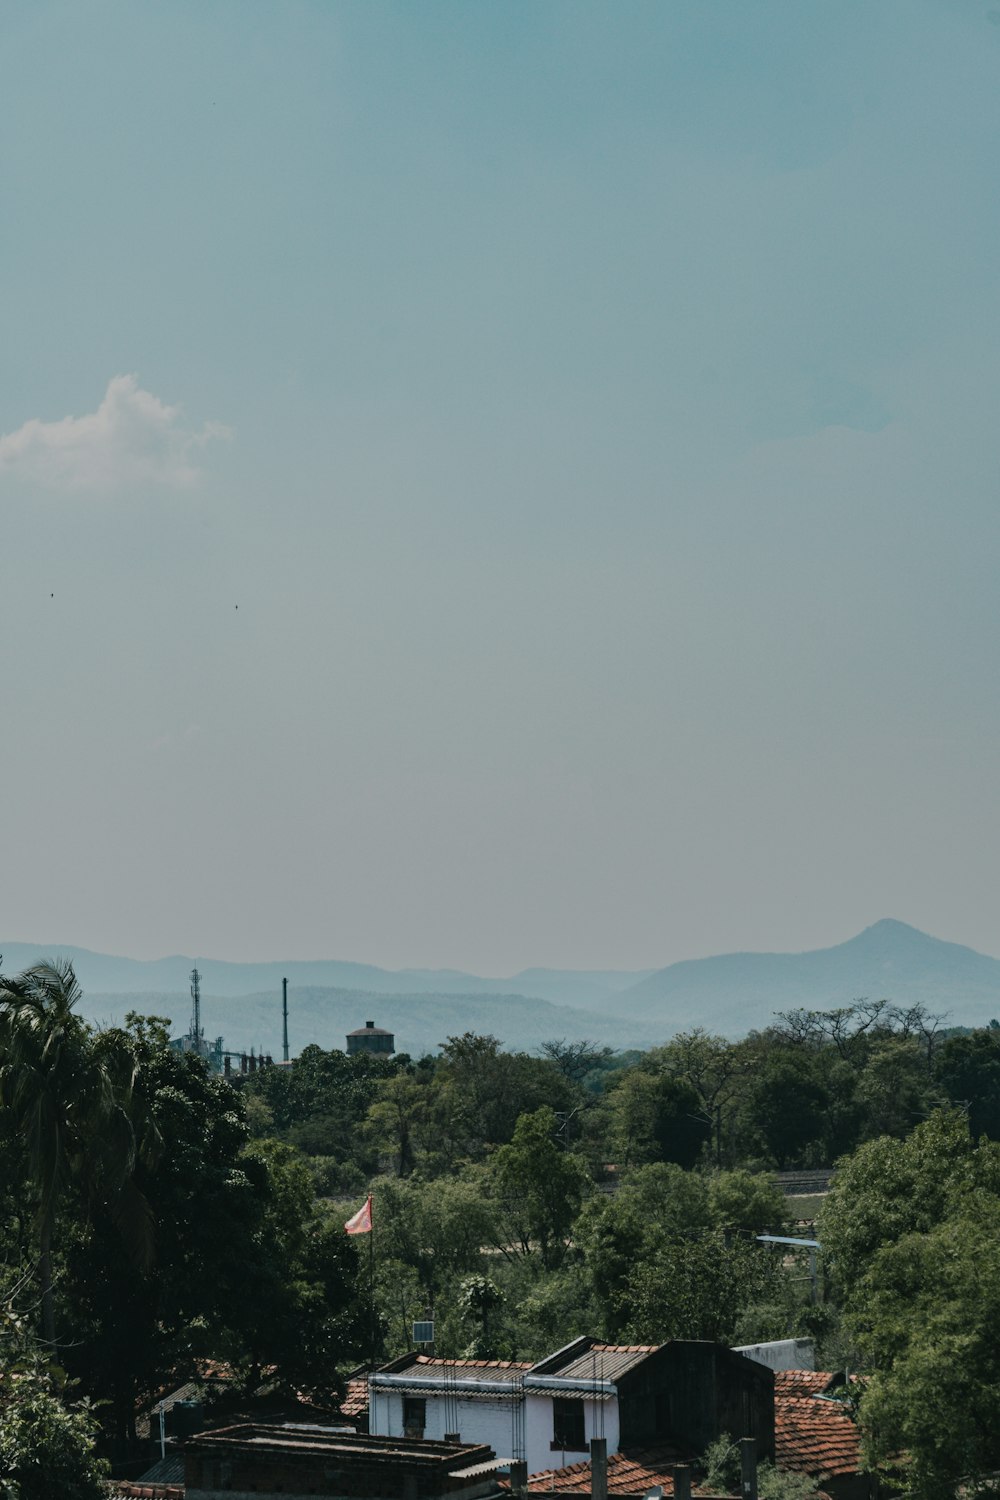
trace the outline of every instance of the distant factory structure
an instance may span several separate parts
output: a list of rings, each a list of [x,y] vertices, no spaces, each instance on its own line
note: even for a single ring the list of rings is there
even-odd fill
[[[169,1047],[178,1052],[195,1054],[205,1062],[209,1071],[233,1079],[255,1073],[258,1069],[274,1064],[271,1055],[255,1049],[235,1053],[225,1049],[223,1037],[219,1036],[213,1041],[206,1040],[201,1021],[201,975],[196,967],[190,974],[190,990],[192,1001],[191,1018],[187,1032],[170,1040]],[[287,979],[285,982],[283,1011],[285,1060],[288,1056],[287,1023]]]
[[[196,968],[191,971],[190,980],[190,990],[192,1001],[192,1011],[188,1032],[170,1041],[170,1047],[176,1051],[184,1053],[193,1053],[206,1061],[210,1071],[222,1073],[224,1064],[223,1037],[217,1037],[213,1043],[206,1041],[201,1023],[200,1004],[200,988],[201,976]]]
[[[190,988],[192,1008],[188,1031],[170,1041],[171,1048],[178,1052],[195,1054],[205,1062],[210,1072],[220,1074],[234,1082],[267,1067],[275,1066],[273,1057],[261,1048],[236,1052],[226,1049],[221,1035],[212,1041],[206,1040],[201,1019],[201,975],[196,967],[190,973]],[[346,1035],[346,1051],[349,1056],[365,1054],[387,1057],[395,1053],[394,1033],[375,1025],[374,1021],[370,1020]],[[282,1062],[278,1066],[291,1066],[288,1030],[288,978],[282,980]]]
[[[375,1026],[374,1021],[368,1020],[365,1024],[346,1035],[346,1049],[348,1056],[363,1053],[382,1055],[389,1055],[395,1052],[394,1033]]]

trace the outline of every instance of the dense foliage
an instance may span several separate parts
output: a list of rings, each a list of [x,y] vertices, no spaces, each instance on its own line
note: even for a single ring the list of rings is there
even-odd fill
[[[72,971],[44,966],[0,985],[0,1214],[3,1261],[20,1278],[27,1334],[76,1381],[71,1402],[43,1364],[22,1382],[20,1410],[0,1416],[0,1439],[81,1455],[84,1496],[93,1410],[100,1412],[105,1452],[128,1451],[138,1410],[171,1381],[189,1378],[203,1360],[224,1361],[249,1391],[262,1381],[331,1405],[351,1364],[409,1349],[413,1321],[433,1316],[439,1353],[534,1358],[582,1332],[643,1343],[677,1336],[743,1342],[814,1332],[823,1362],[861,1364],[870,1375],[859,1409],[873,1463],[906,1451],[905,1482],[921,1496],[1000,1466],[1000,1367],[993,1369],[1000,1272],[1000,1145],[974,1144],[967,1127],[1000,1135],[1000,1028],[948,1036],[925,1012],[863,1002],[833,1012],[792,1012],[737,1043],[692,1030],[643,1055],[554,1040],[535,1058],[473,1034],[445,1039],[438,1055],[417,1059],[305,1049],[292,1067],[267,1067],[233,1081],[211,1075],[202,1060],[171,1047],[159,1021],[130,1016],[123,1027],[95,1031],[77,1018]],[[773,1170],[826,1166],[843,1159],[821,1223],[832,1279],[815,1306],[806,1261],[759,1243],[758,1234],[787,1231],[796,1211],[769,1178]],[[347,1237],[343,1224],[369,1190],[374,1195],[375,1241]],[[947,1409],[947,1441],[927,1436]]]
[[[821,1224],[850,1330],[867,1373],[858,1411],[872,1462],[896,1469],[898,1482],[919,1499],[994,1488],[1000,1456],[1000,1146],[984,1138],[975,1143],[961,1111],[940,1111],[918,1126],[906,1140],[881,1139],[864,1146],[841,1168]]]

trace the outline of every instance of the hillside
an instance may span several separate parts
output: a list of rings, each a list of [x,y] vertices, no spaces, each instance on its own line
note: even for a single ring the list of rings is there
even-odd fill
[[[367,992],[382,995],[524,995],[563,1005],[600,1009],[617,993],[644,978],[650,971],[578,971],[538,968],[526,970],[509,978],[486,978],[456,970],[388,970],[342,960],[288,961],[245,963],[179,955],[149,961],[92,952],[84,948],[57,944],[8,943],[0,946],[5,973],[17,973],[40,959],[60,955],[72,961],[82,989],[106,995],[187,994],[191,968],[198,967],[204,989],[215,995],[235,997],[280,990],[283,976],[293,988],[312,987]]]
[[[310,1041],[342,1047],[345,1033],[370,1018],[396,1032],[399,1049],[417,1053],[435,1049],[446,1036],[470,1030],[495,1033],[510,1047],[533,1049],[551,1038],[590,1039],[619,1048],[651,1046],[696,1025],[734,1038],[768,1024],[777,1010],[845,1006],[857,997],[888,998],[899,1004],[920,1003],[962,1025],[984,1024],[1000,1013],[1000,960],[930,936],[900,921],[881,920],[841,945],[802,953],[736,953],[680,962],[651,973],[528,969],[504,981],[448,970],[389,970],[337,960],[245,964],[178,956],[145,962],[56,945],[9,944],[1,948],[4,971],[13,974],[39,958],[59,954],[72,959],[85,994],[84,1013],[96,1020],[119,1018],[129,1009],[171,1016],[175,1032],[186,1028],[190,1011],[189,976],[192,966],[201,970],[205,1029],[236,1050],[253,1045],[279,1051],[281,978],[289,978],[293,1052]]]
[[[855,997],[888,998],[898,1004],[920,1003],[936,1013],[947,1013],[956,1024],[981,1025],[1000,1013],[1000,961],[966,947],[938,940],[904,923],[885,918],[839,946],[797,954],[738,953],[676,963],[654,973],[623,992],[617,1002],[637,1019],[650,1023],[666,1034],[697,1024],[733,1037],[768,1024],[774,1012],[799,1007],[819,1009],[848,1005]]]
[[[629,1047],[646,1048],[667,1039],[654,1025],[638,1020],[627,1025],[614,1018],[519,995],[378,995],[369,991],[303,986],[289,992],[289,1037],[292,1056],[311,1042],[326,1048],[344,1048],[346,1033],[373,1018],[377,1025],[395,1033],[397,1050],[417,1056],[438,1049],[448,1036],[470,1031],[495,1034],[509,1049],[537,1051],[543,1042],[555,1039],[579,1040],[586,1038],[618,1050]],[[273,991],[236,997],[202,992],[202,1022],[207,1037],[223,1036],[226,1049],[237,1051],[255,1049],[281,1056],[281,984]],[[188,1028],[192,1003],[186,993],[105,994],[86,991],[80,1010],[88,1019],[103,1023],[121,1021],[128,1010],[170,1018],[172,1036]]]

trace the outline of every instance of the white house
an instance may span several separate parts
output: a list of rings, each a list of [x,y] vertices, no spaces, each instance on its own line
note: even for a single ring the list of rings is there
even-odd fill
[[[770,1370],[716,1344],[681,1341],[659,1346],[613,1345],[582,1337],[537,1363],[449,1360],[411,1353],[400,1357],[369,1376],[369,1431],[375,1435],[442,1440],[448,1437],[490,1445],[500,1456],[525,1460],[530,1474],[586,1458],[591,1438],[605,1438],[609,1456],[625,1447],[669,1443],[697,1455],[724,1430],[758,1438],[760,1457],[774,1455],[773,1376]]]

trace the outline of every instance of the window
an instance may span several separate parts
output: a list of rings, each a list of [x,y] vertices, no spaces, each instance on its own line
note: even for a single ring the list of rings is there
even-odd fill
[[[554,1450],[586,1452],[584,1413],[584,1402],[578,1399],[553,1398],[553,1440],[551,1446]]]
[[[404,1435],[422,1438],[426,1424],[426,1402],[424,1398],[403,1397],[403,1419]]]

